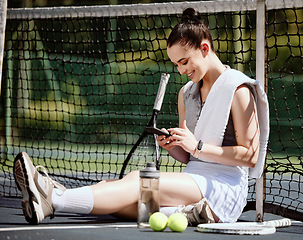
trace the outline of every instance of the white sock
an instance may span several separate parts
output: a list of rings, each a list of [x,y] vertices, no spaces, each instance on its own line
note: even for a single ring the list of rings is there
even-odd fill
[[[177,213],[179,208],[177,207],[161,207],[160,210],[161,213],[163,213],[168,217],[173,214],[176,213]]]
[[[56,211],[72,213],[88,214],[92,211],[94,202],[93,192],[91,188],[88,186],[84,187],[83,187],[72,189],[68,189],[64,191],[55,188],[52,195],[52,202],[56,210]]]

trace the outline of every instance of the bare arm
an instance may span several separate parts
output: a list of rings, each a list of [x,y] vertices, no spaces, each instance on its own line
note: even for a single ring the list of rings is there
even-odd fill
[[[259,135],[260,135],[255,101],[249,89],[244,84],[236,90],[232,104],[231,111],[233,117],[235,133],[238,145],[236,146],[220,147],[204,143],[202,150],[199,155],[200,158],[223,164],[235,166],[243,166],[254,167],[258,159],[259,147]],[[187,152],[193,154],[198,143],[193,134],[187,129],[185,120],[180,128],[168,129],[173,135],[171,138],[172,142],[171,143],[172,146],[178,146],[182,148]]]
[[[184,163],[188,163],[190,154],[186,151],[180,146],[177,146],[172,144],[172,140],[163,136],[158,136],[157,140],[158,140],[160,146],[168,151],[171,156],[178,161]],[[178,99],[178,103],[179,123],[179,127],[181,127],[183,122],[185,118],[185,108],[183,100],[183,86],[179,92]],[[165,130],[167,129],[162,129]]]

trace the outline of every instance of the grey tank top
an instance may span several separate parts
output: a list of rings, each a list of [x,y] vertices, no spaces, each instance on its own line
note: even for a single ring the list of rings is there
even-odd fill
[[[187,126],[192,133],[194,133],[195,127],[199,117],[204,104],[202,101],[200,93],[200,89],[201,87],[202,81],[198,83],[188,82],[185,86],[183,90],[183,97],[185,108],[185,118]],[[234,127],[232,118],[232,114],[230,112],[229,118],[225,132],[223,140],[222,146],[235,146],[237,145],[237,141],[235,135]]]

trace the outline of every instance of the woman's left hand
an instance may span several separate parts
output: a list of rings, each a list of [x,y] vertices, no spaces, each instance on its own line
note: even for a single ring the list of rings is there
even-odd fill
[[[198,143],[198,142],[191,131],[187,128],[186,124],[186,120],[184,120],[182,125],[181,128],[173,128],[169,129],[169,133],[170,132],[172,136],[169,138],[173,140],[171,144],[173,145],[182,147],[185,151],[191,154],[193,154],[195,150]]]

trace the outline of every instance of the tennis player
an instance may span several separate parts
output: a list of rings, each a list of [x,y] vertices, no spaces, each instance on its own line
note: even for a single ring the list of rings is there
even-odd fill
[[[220,132],[222,142],[218,144],[212,144],[211,137],[217,135],[216,118],[220,118],[221,105],[225,104],[219,100],[224,96],[219,94],[211,98],[211,92],[217,81],[224,76],[224,82],[232,82],[240,77],[246,80],[246,76],[222,64],[215,52],[210,31],[194,9],[186,9],[183,14],[183,21],[175,27],[169,37],[167,51],[168,55],[180,73],[187,75],[190,80],[180,91],[178,100],[179,120],[179,127],[165,130],[170,132],[172,136],[158,136],[159,145],[165,149],[177,160],[187,164],[184,172],[161,172],[160,179],[160,204],[164,210],[168,208],[176,209],[180,206],[188,206],[181,209],[192,223],[207,222],[236,222],[246,204],[249,168],[254,168],[257,163],[260,152],[260,129],[256,101],[258,97],[254,95],[254,85],[242,84],[235,88],[228,107],[226,124]],[[27,221],[32,224],[37,224],[47,217],[53,217],[55,212],[67,212],[87,214],[111,214],[115,216],[135,220],[137,216],[137,207],[139,195],[139,172],[135,171],[128,174],[121,180],[106,180],[94,185],[71,189],[67,189],[49,177],[43,166],[34,167],[28,155],[23,152],[17,155],[14,165],[14,173],[17,185],[23,194],[22,206],[24,215]],[[202,117],[204,108],[215,115],[209,120],[214,126],[208,128],[208,133],[200,133],[205,128],[200,126],[206,116]],[[211,108],[213,99],[218,102],[218,108]],[[198,219],[190,219],[194,215],[199,215]],[[41,169],[46,174],[40,174],[37,169]]]

